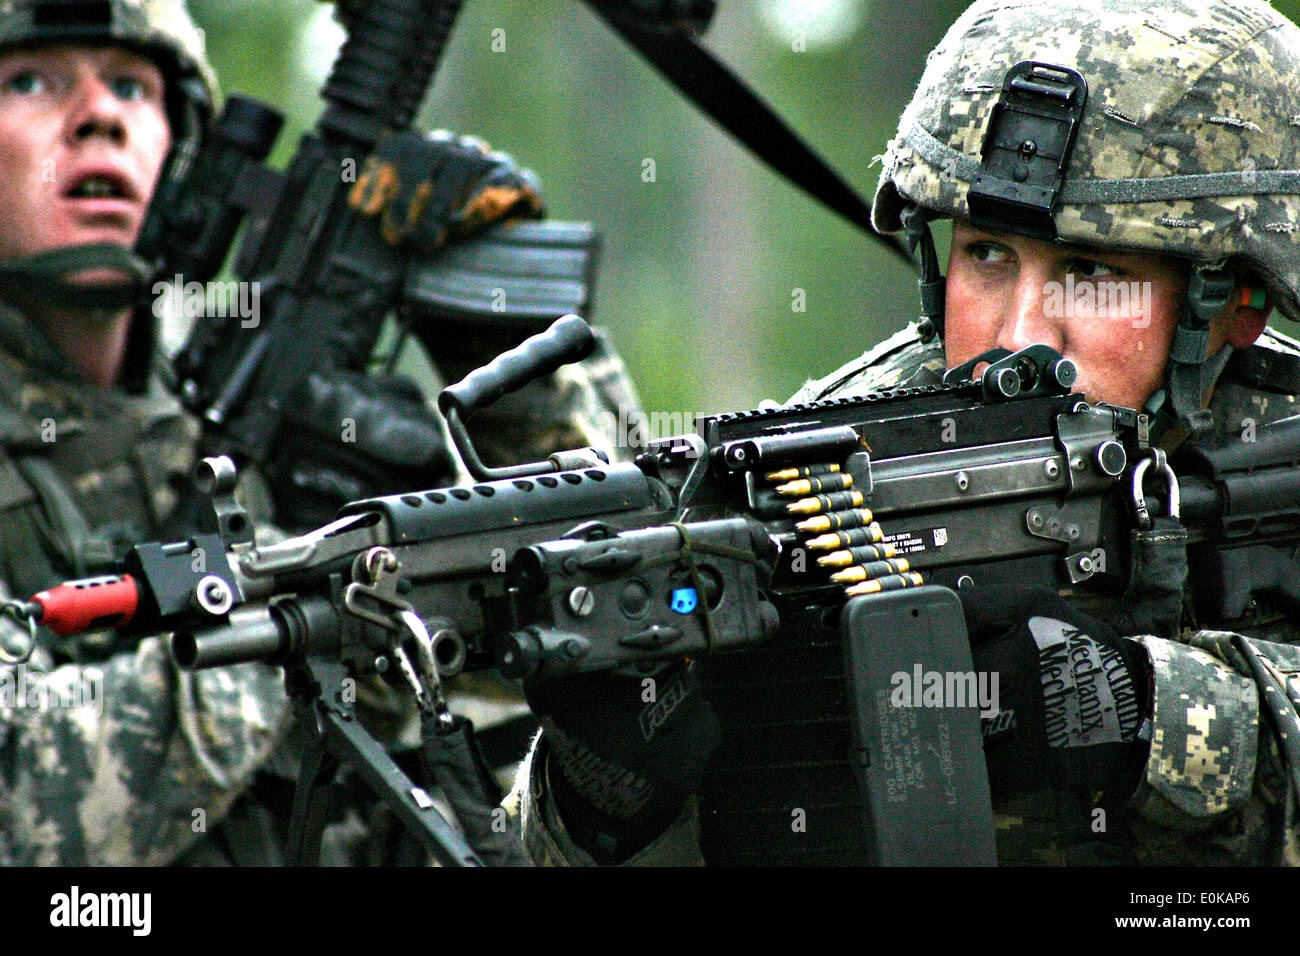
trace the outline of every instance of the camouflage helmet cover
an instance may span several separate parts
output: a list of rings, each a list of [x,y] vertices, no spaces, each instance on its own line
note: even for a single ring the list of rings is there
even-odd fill
[[[901,228],[900,212],[908,199],[943,215],[966,217],[969,181],[979,172],[986,126],[1009,68],[1030,59],[1077,70],[1088,83],[1088,95],[1054,218],[1058,240],[1109,248],[1162,253],[1209,263],[1235,259],[1264,280],[1282,313],[1300,318],[1300,30],[1259,0],[1077,0],[1069,4],[1039,0],[978,0],[954,24],[930,56],[918,88],[887,150],[872,212],[875,228],[888,232]]]
[[[108,42],[138,50],[159,64],[169,85],[169,109],[176,109],[173,100],[178,92],[198,107],[205,123],[211,116],[217,87],[215,75],[206,57],[204,34],[193,22],[183,0],[0,0],[0,50],[43,43]]]

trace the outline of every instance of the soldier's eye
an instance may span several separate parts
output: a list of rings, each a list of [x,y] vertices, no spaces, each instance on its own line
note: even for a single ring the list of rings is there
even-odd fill
[[[15,93],[21,95],[34,95],[45,91],[47,85],[43,77],[32,71],[25,71],[14,74],[3,83],[3,90],[8,93]]]
[[[1067,271],[1086,278],[1106,278],[1115,277],[1125,274],[1122,268],[1093,260],[1085,259],[1074,259],[1066,263]]]
[[[989,264],[1000,264],[1008,261],[1014,257],[1010,249],[1002,245],[984,240],[980,240],[968,244],[965,248],[966,255],[977,262]]]
[[[111,81],[110,86],[114,94],[123,101],[139,101],[144,99],[147,91],[144,82],[137,77],[131,76],[120,76]]]

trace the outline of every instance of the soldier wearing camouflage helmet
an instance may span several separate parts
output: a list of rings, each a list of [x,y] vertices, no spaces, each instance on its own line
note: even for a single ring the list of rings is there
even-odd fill
[[[0,15],[0,278],[0,585],[5,597],[24,598],[59,581],[99,572],[126,544],[158,536],[192,464],[196,428],[160,384],[151,318],[131,308],[142,272],[129,251],[168,156],[195,150],[211,115],[214,89],[200,34],[178,0],[102,3],[12,3]],[[114,653],[93,643],[66,647],[42,630],[29,660],[0,670],[0,740],[5,766],[0,814],[0,861],[19,864],[160,863],[171,861],[225,813],[288,726],[288,708],[272,668],[246,668],[223,676],[178,674],[160,638]],[[4,617],[6,662],[17,662],[29,636],[21,623]]]
[[[215,87],[201,37],[181,0],[16,0],[0,9],[0,415],[0,599],[12,600],[0,631],[0,863],[56,864],[273,863],[282,859],[283,819],[273,819],[295,771],[289,708],[276,667],[244,666],[194,674],[177,671],[161,637],[122,646],[108,630],[71,643],[39,628],[33,636],[21,618],[22,599],[63,581],[106,572],[130,544],[191,533],[177,507],[195,458],[198,426],[163,386],[166,361],[156,346],[152,310],[136,306],[147,270],[132,252],[149,201],[162,177],[183,177],[211,122]],[[620,362],[607,355],[601,372],[573,369],[545,384],[522,413],[548,443],[606,445],[591,423],[608,402],[622,400]],[[423,450],[439,441],[437,426],[422,403],[394,405],[382,388],[362,394],[345,385],[357,422],[373,421],[378,434],[416,434]],[[242,501],[260,530],[275,517],[264,480],[245,474]],[[318,476],[332,467],[319,441],[298,471]],[[367,442],[362,425],[347,454],[365,474]],[[533,437],[515,432],[512,452],[534,459]],[[449,483],[453,475],[441,470],[428,484]],[[369,487],[362,495],[410,489]]]
[[[880,231],[904,231],[913,248],[921,250],[922,319],[821,380],[808,383],[792,402],[860,395],[886,386],[936,384],[944,370],[996,349],[1050,344],[1078,366],[1077,389],[1092,399],[1147,410],[1156,441],[1171,450],[1191,434],[1239,435],[1244,421],[1258,424],[1293,415],[1300,390],[1300,344],[1265,325],[1271,309],[1300,320],[1300,29],[1258,0],[1081,0],[1067,6],[1042,0],[979,0],[958,19],[928,59],[918,88],[884,157],[872,220]],[[1130,607],[1049,593],[986,588],[962,589],[977,671],[998,671],[1005,712],[1015,710],[1019,727],[988,727],[985,746],[998,821],[998,860],[1005,863],[1300,864],[1300,707],[1286,676],[1300,667],[1300,630],[1261,599],[1241,628],[1245,633],[1199,630],[1185,615],[1179,620],[1181,578],[1165,583],[1173,606],[1172,617],[1138,619]],[[623,763],[624,777],[601,768],[634,747],[612,746],[591,728],[557,708],[555,743],[542,741],[511,797],[522,818],[525,843],[537,862],[699,862],[697,817],[693,801],[678,797],[676,821],[655,833],[626,811],[628,780],[640,782],[635,807],[655,807],[643,780],[626,767],[657,767],[669,762],[662,753]],[[1078,679],[1047,673],[1039,652],[1061,635],[1091,664]],[[1109,701],[1100,737],[1083,747],[1078,723],[1083,684]],[[673,731],[705,757],[716,740],[700,715]],[[931,236],[931,222],[953,219],[951,252],[945,277]],[[1185,532],[1158,528],[1143,544],[1182,550]],[[1054,738],[1043,727],[1055,707],[1064,733]],[[1129,284],[1136,295],[1106,297],[1108,284]],[[623,810],[609,801],[610,786],[621,785]],[[699,766],[676,751],[673,766]]]
[[[796,399],[852,394],[903,379],[919,385],[997,345],[1013,349],[1041,341],[1058,348],[1080,368],[1078,388],[1091,398],[1150,411],[1157,440],[1171,450],[1190,433],[1240,435],[1242,427],[1295,415],[1298,343],[1264,324],[1273,307],[1289,319],[1300,319],[1300,73],[1300,30],[1265,4],[1246,0],[1180,0],[1158,5],[1106,0],[1074,5],[976,3],[960,17],[934,52],[888,149],[872,215],[878,229],[905,232],[923,251],[926,267],[923,320],[798,394]],[[1300,659],[1300,631],[1261,601],[1241,635],[1184,627],[1159,637],[1121,626],[1116,607],[1088,606],[1143,648],[1133,668],[1146,670],[1150,746],[1137,734],[1132,751],[1142,770],[1125,781],[1107,833],[1088,836],[1091,802],[1017,782],[1001,805],[999,859],[1032,862],[1121,860],[1148,863],[1297,863],[1296,783],[1274,787],[1268,780],[1296,780],[1300,759],[1290,744],[1300,726],[1294,703],[1268,715],[1267,700],[1285,700],[1285,688],[1270,673],[1289,673]],[[984,139],[1010,70],[1026,61],[1075,71],[1086,83],[1086,96],[1058,188],[1046,213],[991,203]],[[1150,292],[1145,309],[1053,311],[1053,296],[1069,278],[1077,290],[1128,281]],[[927,233],[930,219],[953,218],[953,238],[946,278],[941,279]],[[991,629],[1011,625],[975,611]]]

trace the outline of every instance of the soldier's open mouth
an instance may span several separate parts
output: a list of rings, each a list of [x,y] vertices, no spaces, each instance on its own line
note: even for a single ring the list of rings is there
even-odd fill
[[[129,198],[123,188],[111,178],[102,176],[92,176],[73,187],[68,193],[69,198]]]

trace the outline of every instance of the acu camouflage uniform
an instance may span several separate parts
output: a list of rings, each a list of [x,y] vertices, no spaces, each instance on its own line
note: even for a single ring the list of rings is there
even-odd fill
[[[74,649],[42,631],[30,662],[0,669],[0,862],[27,864],[166,863],[221,817],[286,726],[287,706],[274,668],[244,667],[194,676],[177,672],[160,637],[111,654],[109,634],[97,635]],[[159,537],[190,466],[196,429],[162,388],[152,360],[152,337],[147,323],[136,323],[128,347],[124,389],[104,389],[85,383],[43,334],[7,305],[0,305],[0,594],[25,599],[41,588],[100,570],[130,542]],[[50,43],[112,43],[150,56],[165,73],[168,120],[177,148],[195,146],[210,113],[213,78],[203,53],[203,40],[179,0],[111,0],[102,4],[43,4],[35,0],[12,0],[0,9],[0,49]],[[18,626],[6,616],[0,623],[10,639]]]
[[[1058,240],[1118,251],[1152,252],[1177,257],[1197,269],[1227,267],[1253,285],[1265,285],[1269,300],[1287,318],[1300,320],[1300,30],[1266,4],[1255,0],[1174,0],[1156,5],[1129,0],[1086,0],[1069,6],[1026,0],[980,0],[959,18],[927,60],[925,72],[885,154],[872,220],[880,231],[898,231],[909,204],[932,215],[970,217],[967,192],[980,171],[984,137],[1005,76],[1014,64],[1027,59],[1078,71],[1088,83],[1087,97],[1052,218]],[[1142,636],[1154,669],[1156,730],[1128,846],[1118,833],[1107,850],[1140,862],[1300,863],[1296,817],[1300,795],[1300,684],[1297,677],[1299,630],[1280,616],[1260,611],[1243,636],[1204,631],[1184,633],[1177,642]],[[1260,423],[1292,415],[1295,395],[1272,393],[1224,375],[1210,401],[1217,431],[1238,435],[1246,418]],[[1055,846],[1030,837],[1014,858],[1071,861],[1098,857],[1093,847],[1081,849],[1060,821],[1088,817],[1063,813],[1049,801],[1020,818],[1066,834]],[[1202,389],[1212,384],[1204,339],[1185,329],[1185,315],[1172,343],[1166,389],[1171,392],[1176,363],[1194,363]],[[909,372],[905,349],[865,362],[886,375]],[[1258,344],[1294,353],[1295,342],[1271,331]],[[1168,412],[1167,394],[1156,393],[1147,410]]]
[[[1150,635],[1133,635],[1147,650],[1154,678],[1153,743],[1143,783],[1120,820],[1109,819],[1104,839],[1090,830],[1092,807],[1061,793],[1043,793],[996,808],[1000,863],[1129,863],[1171,865],[1300,865],[1300,626],[1261,607],[1243,634],[1187,628],[1173,641]],[[915,323],[829,376],[807,385],[791,399],[796,402],[861,395],[887,386],[938,384],[945,366],[942,345],[932,333],[926,342]],[[1231,378],[1232,366],[1215,389],[1211,405],[1217,434],[1239,435],[1247,419],[1260,425],[1299,413],[1297,395],[1265,391],[1253,382]],[[1300,356],[1300,342],[1269,329],[1255,346]],[[1103,617],[1115,606],[1077,594],[1068,598],[1089,613]]]
[[[257,664],[187,675],[174,668],[163,638],[146,639],[133,649],[107,654],[109,633],[71,649],[42,630],[37,650],[28,664],[0,670],[0,862],[22,864],[159,864],[168,862],[219,820],[287,727],[288,707],[277,669]],[[44,336],[12,309],[0,306],[0,417],[4,447],[0,457],[0,593],[25,599],[38,590],[101,571],[131,543],[158,538],[191,467],[197,428],[163,387],[139,341],[132,389],[106,389],[85,383]],[[98,697],[72,708],[41,704],[43,695],[97,686]],[[0,627],[21,627],[5,616]]]
[[[0,864],[140,864],[275,861],[278,850],[264,845],[269,819],[262,794],[246,794],[260,767],[293,773],[293,750],[285,741],[292,722],[279,668],[249,664],[187,675],[172,664],[164,638],[150,638],[123,650],[110,633],[85,636],[70,646],[41,630],[37,649],[27,664],[0,668]],[[180,489],[188,485],[198,427],[164,388],[149,321],[142,315],[132,328],[123,389],[104,389],[85,383],[43,334],[10,307],[0,304],[0,598],[22,598],[69,579],[98,572],[134,542],[179,537],[188,529],[167,527]],[[0,9],[0,49],[50,42],[106,42],[138,50],[159,62],[167,80],[168,114],[177,148],[196,149],[210,114],[214,78],[201,39],[179,0],[116,0],[82,7],[15,0]],[[471,420],[468,426],[491,464],[535,460],[563,447],[615,447],[616,437],[598,426],[636,401],[617,357],[604,345],[583,367],[565,369]],[[240,496],[259,530],[271,534],[269,496],[255,474],[244,474]],[[462,346],[443,373],[451,380],[505,348],[486,340]],[[0,616],[0,640],[18,645],[25,636],[12,619]],[[100,692],[82,706],[50,706],[89,686]],[[390,701],[377,701],[377,710],[397,709]]]
[[[930,216],[969,216],[966,193],[977,174],[989,118],[1010,67],[1026,59],[1076,69],[1088,83],[1088,97],[1053,218],[1058,239],[1118,251],[1156,252],[1211,267],[1227,263],[1262,281],[1280,313],[1300,320],[1300,31],[1264,3],[1253,0],[1172,0],[1156,5],[1135,0],[1079,0],[1071,5],[1025,0],[979,0],[962,15],[927,60],[925,74],[885,155],[872,220],[880,232],[898,232],[910,205]],[[1189,628],[1175,641],[1135,634],[1151,660],[1155,689],[1154,735],[1144,779],[1129,806],[1102,836],[1090,832],[1091,809],[1056,793],[1037,794],[999,810],[998,851],[1001,862],[1300,864],[1300,627],[1261,607],[1242,635]],[[927,318],[793,396],[796,402],[858,394],[888,385],[933,383],[945,366],[942,346]],[[529,851],[537,863],[591,863],[568,837],[547,794],[543,737],[510,796]],[[1260,424],[1294,414],[1296,395],[1223,375],[1211,401],[1216,430],[1238,434],[1246,418]],[[700,862],[696,809],[692,804],[666,833],[631,863]],[[1257,345],[1278,351],[1300,353],[1296,342],[1270,329]],[[914,220],[908,230],[919,243],[924,237]]]

